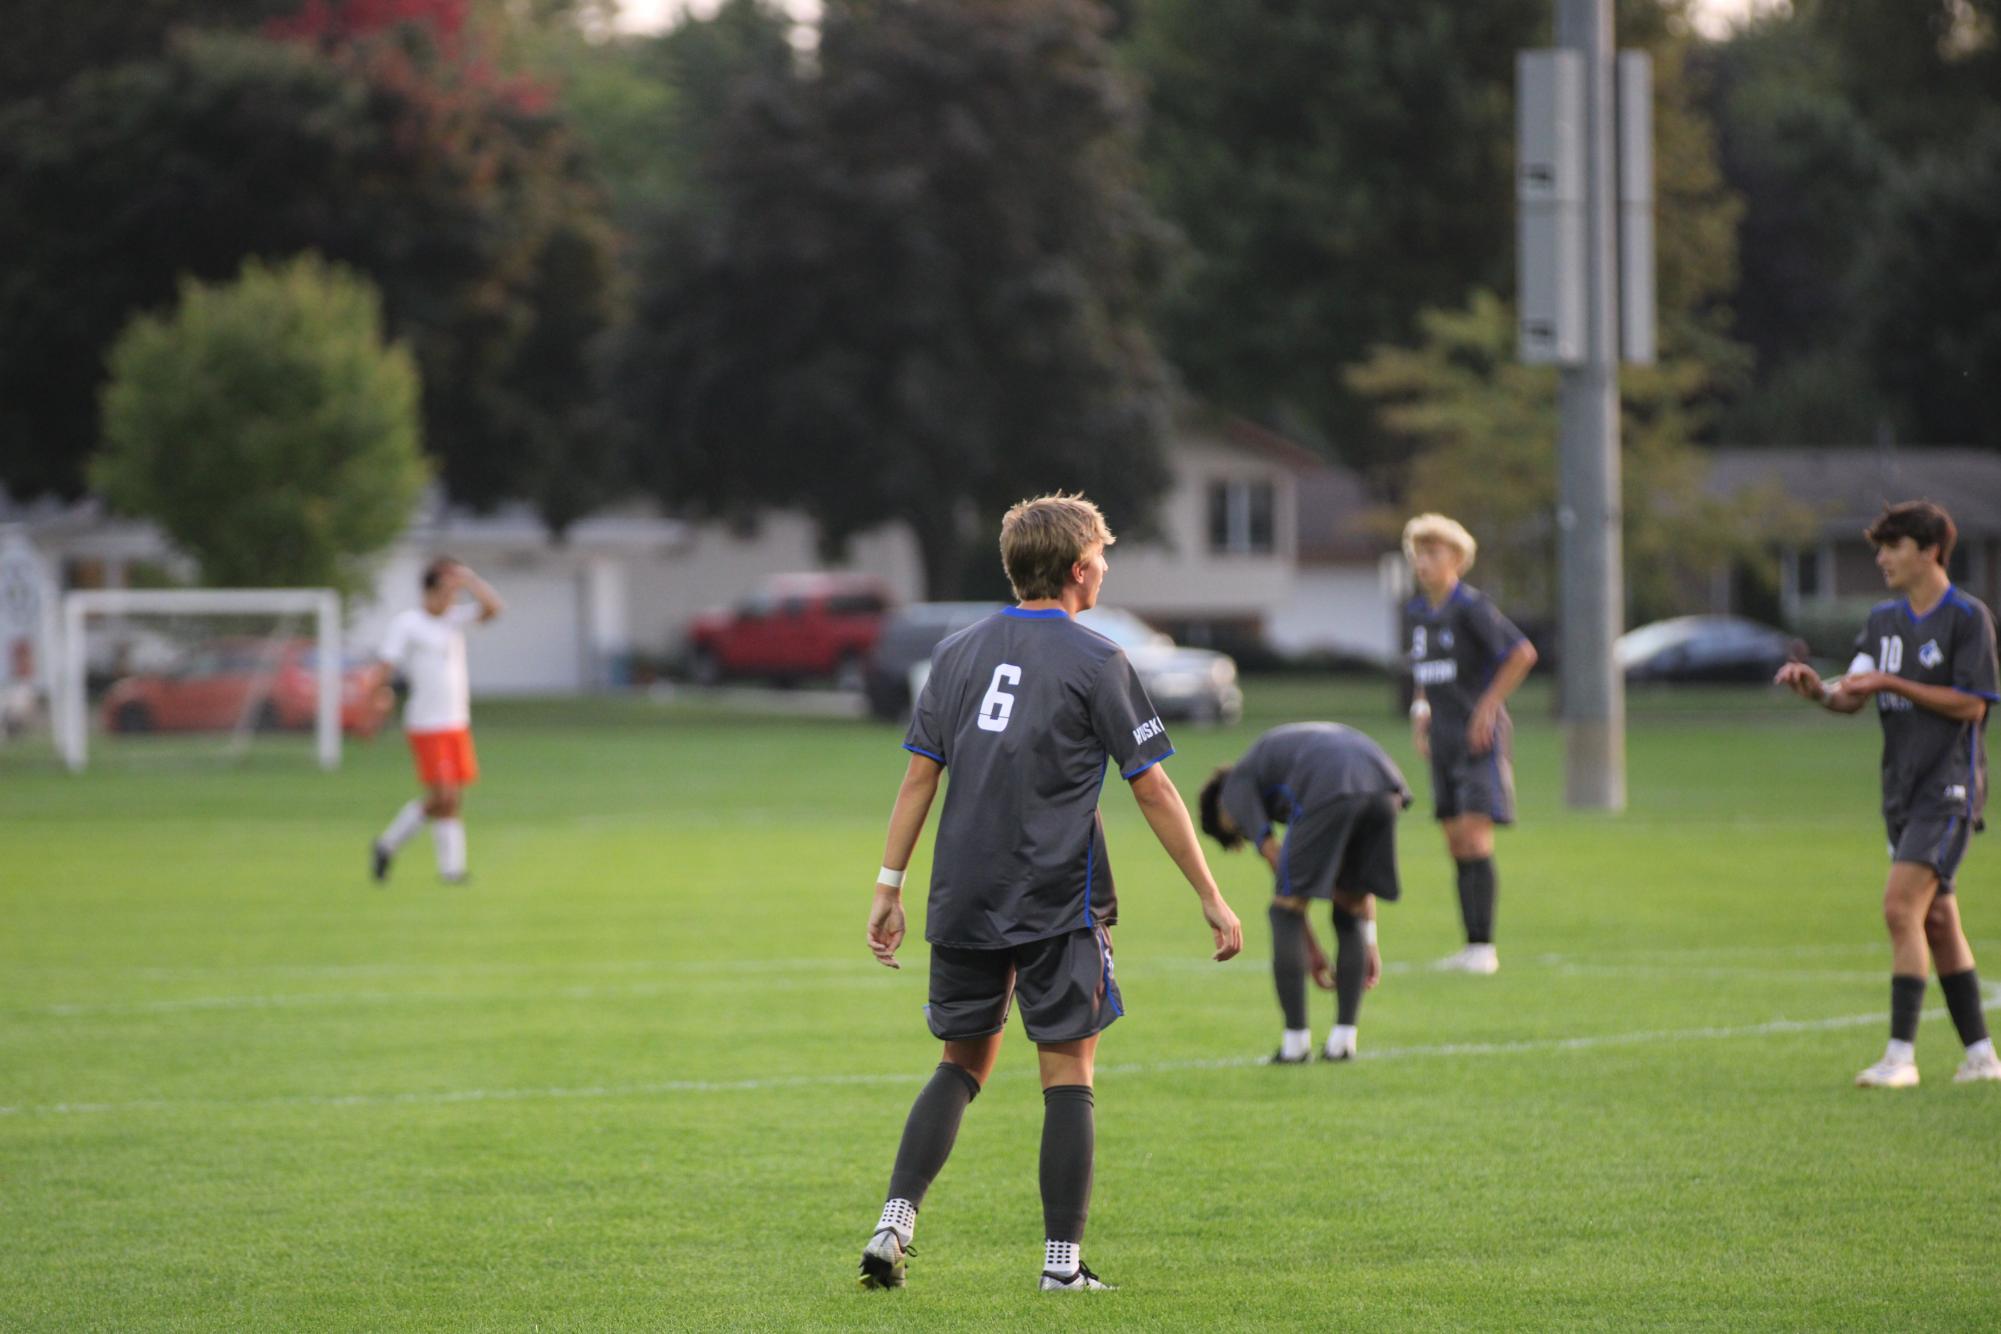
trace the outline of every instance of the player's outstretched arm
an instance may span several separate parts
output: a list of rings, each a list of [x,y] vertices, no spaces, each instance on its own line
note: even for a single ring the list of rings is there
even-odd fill
[[[1832,712],[1853,714],[1862,710],[1872,692],[1855,688],[1858,678],[1844,677],[1825,682],[1808,663],[1790,662],[1780,668],[1773,683],[1789,688],[1803,699],[1821,704]]]
[[[894,805],[887,834],[882,868],[896,878],[894,885],[878,878],[867,925],[867,946],[881,964],[891,968],[901,968],[894,956],[905,934],[905,917],[902,905],[901,882],[933,802],[943,770],[934,759],[912,753]]]
[[[1135,777],[1130,784],[1135,799],[1156,837],[1197,894],[1205,920],[1213,931],[1216,946],[1215,961],[1226,961],[1242,951],[1242,926],[1217,887],[1197,840],[1195,828],[1180,793],[1165,773],[1165,764],[1154,764]]]

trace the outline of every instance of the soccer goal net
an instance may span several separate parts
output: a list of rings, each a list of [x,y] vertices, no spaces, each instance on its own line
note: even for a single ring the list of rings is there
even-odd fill
[[[93,755],[168,761],[237,760],[267,749],[314,755],[323,769],[339,766],[343,730],[372,733],[386,713],[366,664],[343,661],[339,596],[329,589],[209,589],[205,590],[97,590],[70,592],[62,601],[61,660],[54,725],[56,745],[71,771],[84,770]]]

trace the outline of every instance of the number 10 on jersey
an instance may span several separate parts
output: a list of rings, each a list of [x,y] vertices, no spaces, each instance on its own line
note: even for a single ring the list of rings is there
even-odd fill
[[[1015,697],[1003,689],[1004,685],[1019,686],[1022,676],[1021,668],[1013,664],[1003,663],[996,667],[989,689],[982,700],[977,721],[981,729],[999,733],[1006,729],[1011,718]]]

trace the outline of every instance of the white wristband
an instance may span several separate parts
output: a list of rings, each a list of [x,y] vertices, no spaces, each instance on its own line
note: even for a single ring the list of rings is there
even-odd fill
[[[1420,699],[1413,702],[1409,710],[1409,716],[1412,721],[1419,721],[1429,719],[1432,711],[1428,701]]]
[[[1361,925],[1364,945],[1373,946],[1377,944],[1377,921],[1371,917],[1362,920]]]
[[[899,888],[903,885],[906,872],[902,870],[893,870],[885,865],[879,871],[876,883],[894,888]]]
[[[1831,707],[1831,701],[1844,682],[1845,677],[1825,678],[1820,682],[1823,692],[1819,702],[1824,706]]]

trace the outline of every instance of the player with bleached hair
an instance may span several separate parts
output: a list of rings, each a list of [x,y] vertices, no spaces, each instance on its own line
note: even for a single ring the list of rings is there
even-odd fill
[[[1489,975],[1499,970],[1494,926],[1499,883],[1493,860],[1495,826],[1513,824],[1515,805],[1511,750],[1512,724],[1505,703],[1537,662],[1535,647],[1486,597],[1462,581],[1477,557],[1477,542],[1460,523],[1443,515],[1426,512],[1409,520],[1401,541],[1419,590],[1404,609],[1404,640],[1415,685],[1411,714],[1415,749],[1430,762],[1434,808],[1455,866],[1466,947],[1438,964],[1444,969]]]
[[[1097,602],[1113,537],[1097,507],[1080,496],[1058,494],[1020,502],[1002,520],[1002,562],[1018,602],[942,641],[903,742],[911,756],[892,813],[866,930],[868,949],[891,969],[905,933],[901,883],[946,768],[952,771],[934,847],[925,934],[931,948],[927,1025],[943,1043],[942,1060],[909,1111],[880,1217],[859,1261],[864,1288],[903,1287],[917,1213],[953,1147],[963,1115],[994,1069],[1010,1009],[1018,999],[1027,1036],[1036,1044],[1045,1106],[1039,1175],[1046,1240],[1039,1286],[1043,1292],[1104,1290],[1081,1256],[1095,1157],[1094,1059],[1101,1032],[1123,1014],[1109,934],[1119,912],[1098,801],[1108,761],[1116,765],[1157,839],[1196,892],[1219,962],[1241,951],[1242,930],[1209,871],[1185,805],[1162,765],[1174,749],[1130,661],[1118,646],[1073,619]]]
[[[1973,953],[1963,929],[1953,882],[1971,835],[1983,828],[1987,781],[1984,730],[1990,708],[2001,696],[1993,615],[1985,605],[1954,587],[1947,572],[1957,529],[1943,507],[1921,501],[1889,506],[1866,532],[1887,587],[1898,596],[1875,606],[1856,642],[1853,660],[1844,676],[1824,682],[1808,663],[1787,663],[1775,681],[1837,713],[1854,714],[1874,699],[1882,731],[1881,788],[1890,862],[1882,909],[1893,947],[1890,1034],[1883,1058],[1855,1077],[1861,1087],[1904,1088],[1919,1084],[1914,1048],[1929,966],[1934,969],[1966,1054],[1955,1082],[2001,1081],[2001,1061],[1988,1034]]]
[[[502,613],[503,604],[493,589],[467,566],[451,557],[438,557],[424,569],[422,603],[395,616],[379,652],[384,677],[400,671],[410,687],[402,718],[424,796],[406,803],[371,847],[371,871],[376,882],[386,881],[395,852],[428,820],[431,826],[439,875],[446,883],[463,883],[467,873],[466,837],[461,817],[462,793],[479,775],[470,727],[469,694],[464,630],[468,625],[488,623]]]

